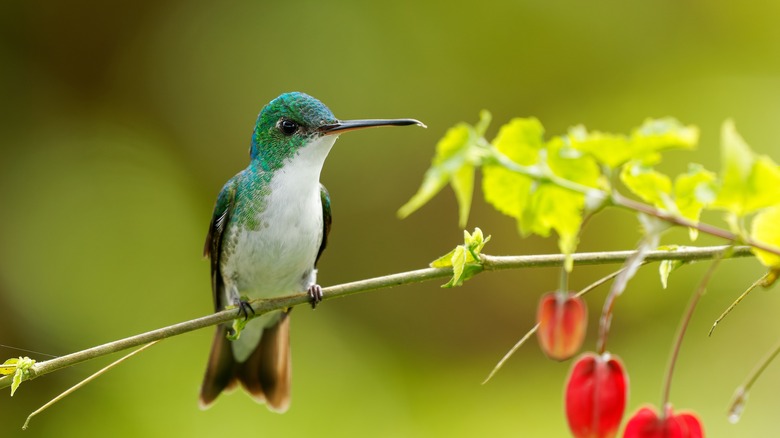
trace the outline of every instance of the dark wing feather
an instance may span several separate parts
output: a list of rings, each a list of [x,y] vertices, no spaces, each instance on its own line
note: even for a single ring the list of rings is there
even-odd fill
[[[331,211],[331,203],[329,194],[326,188],[320,183],[320,192],[322,204],[323,222],[323,231],[321,243],[315,261],[315,266],[327,244],[328,235],[330,231],[332,222]]]
[[[237,190],[237,186],[236,177],[233,177],[225,184],[220,192],[216,201],[204,248],[204,256],[209,257],[211,262],[211,268],[212,288],[215,311],[221,310],[222,306],[220,302],[224,285],[220,269],[221,249],[224,232],[232,214]]]

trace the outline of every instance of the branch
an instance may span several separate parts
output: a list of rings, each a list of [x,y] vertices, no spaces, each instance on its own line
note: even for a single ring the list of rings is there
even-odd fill
[[[92,359],[159,340],[230,321],[238,317],[238,309],[229,309],[205,316],[118,340],[46,361],[38,362],[29,369],[28,380]],[[448,277],[452,275],[452,268],[427,268],[331,286],[323,289],[323,299],[326,300],[369,291]],[[503,256],[481,255],[481,271],[559,266],[563,265],[566,256],[561,254],[549,255]],[[672,251],[665,250],[649,251],[645,261],[678,260],[691,261],[715,258],[729,246],[711,246],[709,247],[680,247]],[[576,253],[571,255],[574,264],[583,265],[621,263],[632,255],[635,251],[612,251],[608,252]],[[273,299],[252,301],[252,306],[257,316],[271,311],[283,309],[310,302],[307,294],[302,293]],[[753,255],[749,246],[734,247],[731,257],[744,257]],[[0,377],[0,389],[11,386],[12,375]]]
[[[614,205],[649,215],[676,225],[695,229],[700,232],[724,239],[736,243],[743,243],[770,253],[780,256],[780,249],[753,239],[747,236],[740,236],[730,231],[702,222],[695,222],[668,212],[657,209],[651,206],[625,197],[615,192],[612,196],[612,201]]]

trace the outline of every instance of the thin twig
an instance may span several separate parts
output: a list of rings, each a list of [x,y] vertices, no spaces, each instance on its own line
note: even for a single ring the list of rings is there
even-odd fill
[[[59,401],[106,372],[117,365],[136,354],[157,343],[159,340],[148,343],[115,361],[81,381],[45,404],[28,416],[22,428],[23,430],[27,429],[32,418],[33,417]]]
[[[671,352],[663,389],[662,398],[662,402],[660,406],[662,416],[666,415],[667,411],[666,407],[669,401],[673,374],[685,334],[693,315],[695,309],[700,299],[704,294],[709,283],[716,269],[724,257],[728,255],[728,248],[724,252],[716,256],[708,269],[702,278],[697,288],[692,295],[684,315],[680,323],[675,341]]]
[[[754,240],[747,236],[740,236],[729,231],[703,222],[695,222],[683,217],[677,216],[671,213],[657,209],[649,205],[625,197],[615,192],[612,196],[613,205],[649,215],[653,216],[670,223],[681,226],[695,229],[703,233],[718,237],[730,242],[741,243],[751,246],[776,255],[780,255],[780,248],[769,245],[759,241]]]
[[[716,327],[737,305],[751,292],[758,286],[763,284],[766,279],[771,275],[771,270],[763,275],[757,280],[749,287],[717,318],[708,332],[708,336],[712,336],[712,334]]]
[[[740,419],[746,404],[749,392],[758,378],[780,353],[780,342],[773,349],[758,365],[751,373],[746,380],[744,384],[737,388],[737,389],[728,410],[728,418],[731,423],[735,423]]]

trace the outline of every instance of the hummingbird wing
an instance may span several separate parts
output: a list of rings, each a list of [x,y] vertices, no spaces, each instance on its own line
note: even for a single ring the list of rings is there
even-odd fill
[[[224,233],[234,206],[237,188],[236,176],[225,184],[217,197],[204,248],[204,256],[210,258],[213,297],[216,312],[224,306],[220,302],[223,295],[224,284],[220,269],[221,248]],[[200,406],[202,410],[208,408],[223,390],[234,387],[236,383],[235,374],[236,366],[229,341],[226,337],[227,329],[224,325],[219,325],[217,328],[200,393]]]
[[[222,291],[224,284],[220,269],[221,250],[224,232],[232,214],[237,190],[237,176],[233,176],[222,188],[217,198],[204,247],[204,256],[210,258],[211,264],[212,289],[215,309],[216,312],[223,307],[220,301],[223,295]]]
[[[321,243],[315,261],[315,266],[327,244],[328,235],[330,231],[332,222],[331,209],[331,202],[328,190],[320,183],[320,192],[322,204],[323,222],[323,231]]]

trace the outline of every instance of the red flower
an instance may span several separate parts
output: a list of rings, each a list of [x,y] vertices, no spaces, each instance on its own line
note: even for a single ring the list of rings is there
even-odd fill
[[[666,414],[663,418],[659,418],[654,409],[648,407],[644,407],[640,409],[632,416],[627,425],[624,434],[624,438],[704,438],[703,429],[700,420],[693,413],[680,413],[673,416],[671,406],[667,406],[666,410]]]
[[[568,359],[576,354],[580,349],[584,339],[587,326],[587,308],[583,299],[571,293],[550,292],[542,296],[538,306],[537,319],[539,326],[537,336],[543,351],[548,358],[561,361]]]
[[[626,402],[628,382],[623,366],[618,358],[605,353],[599,356],[593,353],[585,353],[577,359],[573,366],[567,383],[565,396],[566,412],[569,427],[573,435],[578,438],[610,438],[615,436],[623,416]]]

